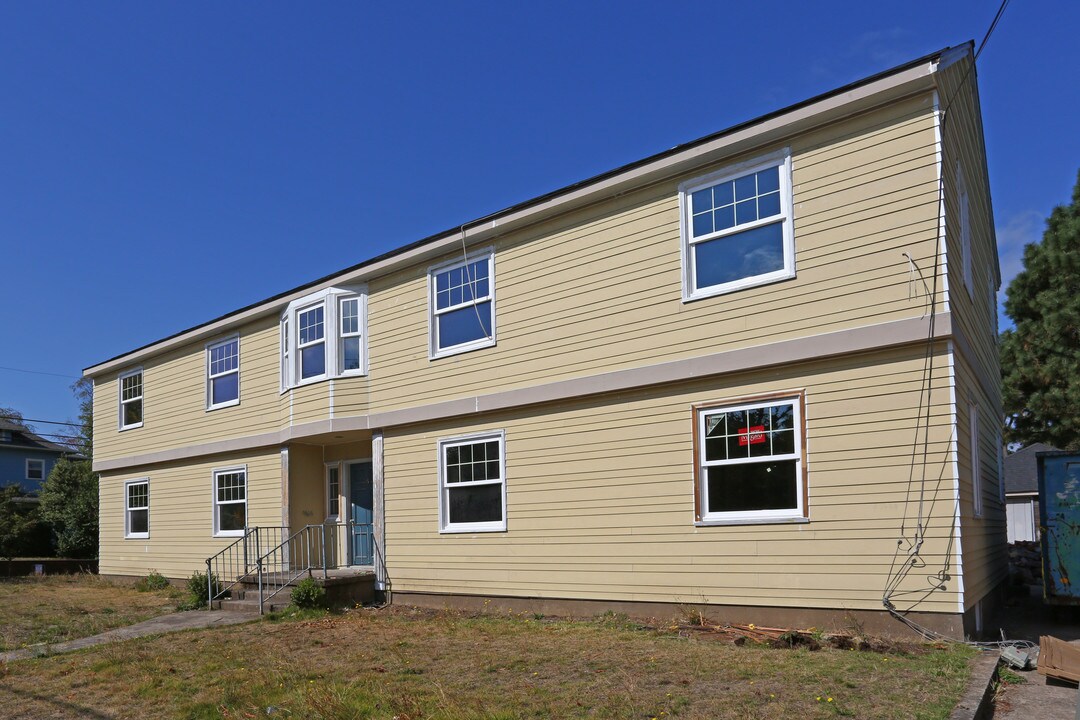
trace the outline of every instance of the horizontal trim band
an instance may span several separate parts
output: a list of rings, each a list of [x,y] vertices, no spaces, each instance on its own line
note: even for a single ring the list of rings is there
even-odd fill
[[[632,368],[420,406],[347,417],[338,417],[296,425],[278,432],[270,432],[95,462],[94,471],[108,471],[211,455],[275,446],[327,433],[394,427],[618,392],[727,374],[878,350],[926,341],[930,328],[929,317],[905,319],[720,352],[703,356]],[[950,313],[942,313],[935,317],[934,337],[939,340],[952,337],[953,327]]]

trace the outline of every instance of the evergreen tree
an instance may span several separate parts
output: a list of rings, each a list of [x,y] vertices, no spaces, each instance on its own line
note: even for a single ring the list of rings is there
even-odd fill
[[[1071,204],[1056,207],[1050,215],[1042,242],[1026,245],[1023,259],[1024,268],[1008,286],[1005,311],[1016,327],[1001,334],[1000,341],[1006,432],[1006,440],[1024,445],[1042,441],[1063,449],[1080,450],[1080,177],[1079,173]]]

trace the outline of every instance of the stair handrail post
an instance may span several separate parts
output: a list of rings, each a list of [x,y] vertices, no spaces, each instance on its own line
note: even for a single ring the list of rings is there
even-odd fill
[[[211,560],[209,557],[206,561],[207,573],[207,580],[208,602],[207,608],[208,610],[212,609],[213,595],[212,568],[211,570]]]
[[[257,561],[258,594],[259,614],[263,615],[263,564],[261,556]]]
[[[320,536],[321,558],[323,579],[327,580],[327,570],[325,532],[325,524],[320,525]]]

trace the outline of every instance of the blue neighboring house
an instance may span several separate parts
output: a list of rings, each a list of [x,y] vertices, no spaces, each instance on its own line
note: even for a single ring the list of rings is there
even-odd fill
[[[5,418],[0,418],[0,487],[14,484],[20,486],[24,492],[36,495],[55,464],[62,457],[81,459],[81,455],[64,446],[46,440],[35,434],[23,425]]]

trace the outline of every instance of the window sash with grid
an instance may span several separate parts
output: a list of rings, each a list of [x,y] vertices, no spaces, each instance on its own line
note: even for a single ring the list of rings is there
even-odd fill
[[[242,534],[246,524],[246,471],[240,470],[215,472],[214,479],[215,528],[216,534]],[[237,515],[232,506],[243,506],[241,513]]]
[[[233,338],[207,347],[208,359],[208,406],[212,408],[237,403],[239,399],[239,338]]]
[[[120,424],[122,429],[141,425],[143,420],[142,406],[143,396],[143,371],[136,371],[120,377],[121,388],[120,393]]]
[[[327,518],[335,518],[339,517],[340,509],[340,466],[336,464],[327,466]]]
[[[299,373],[301,381],[326,376],[326,354],[325,350],[326,340],[325,326],[326,316],[325,304],[321,304],[297,311],[297,351],[300,366]]]
[[[700,513],[703,520],[775,519],[802,517],[804,508],[801,445],[802,422],[799,398],[786,398],[778,401],[714,407],[699,410],[699,455],[701,504]],[[733,468],[732,479],[724,479],[723,468]],[[764,466],[765,475],[755,474],[754,465]],[[729,490],[730,499],[720,490],[725,487]],[[773,500],[762,498],[762,494],[777,498]],[[711,495],[715,483],[717,498]],[[715,480],[712,471],[718,469]]]
[[[362,370],[362,318],[360,297],[348,297],[340,300],[339,309],[340,346],[339,350],[340,360],[340,372],[345,373],[358,372]]]
[[[434,351],[436,355],[448,351],[455,351],[489,345],[493,342],[494,330],[493,253],[488,253],[485,257],[432,271],[432,318],[434,337]],[[463,338],[455,340],[446,336],[460,333]],[[458,327],[444,328],[445,323],[454,323]],[[471,312],[473,316],[462,317],[461,314]]]
[[[443,520],[443,530],[505,530],[506,509],[504,497],[503,456],[503,440],[498,436],[443,443],[441,452]]]
[[[126,489],[126,537],[148,537],[149,485],[147,481],[128,483]]]

